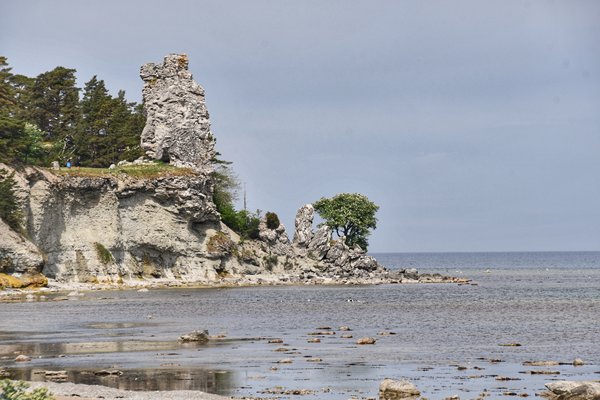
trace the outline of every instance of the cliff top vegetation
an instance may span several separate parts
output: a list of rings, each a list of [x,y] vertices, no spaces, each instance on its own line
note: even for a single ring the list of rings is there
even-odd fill
[[[46,169],[51,173],[62,176],[87,177],[115,177],[123,174],[135,178],[150,179],[168,176],[191,176],[197,174],[193,169],[187,168],[176,167],[169,164],[156,162],[149,164],[129,165],[116,167],[112,169],[106,168],[77,167],[67,168],[62,167],[60,170]]]

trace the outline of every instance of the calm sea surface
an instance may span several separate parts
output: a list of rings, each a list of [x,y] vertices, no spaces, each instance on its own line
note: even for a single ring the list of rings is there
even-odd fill
[[[538,393],[552,379],[600,379],[600,252],[546,252],[542,253],[496,253],[374,254],[381,263],[391,268],[416,268],[421,272],[434,272],[471,278],[477,285],[433,284],[410,285],[261,287],[228,289],[188,289],[90,292],[70,300],[0,303],[0,365],[21,379],[44,380],[43,370],[67,370],[71,380],[138,390],[198,389],[228,395],[290,398],[298,396],[272,394],[283,390],[308,389],[314,392],[301,398],[322,399],[375,398],[379,382],[386,377],[411,379],[431,400],[457,394],[464,399],[475,398],[485,390],[494,398]],[[226,337],[207,346],[181,345],[176,340],[180,335],[196,329],[208,329],[211,335],[222,334]],[[585,360],[585,366],[524,367],[524,361],[555,361],[570,364],[576,357]],[[377,337],[376,345],[356,346],[355,339],[365,336]],[[103,377],[95,374],[99,369],[120,369],[122,376]],[[16,352],[33,356],[33,361],[25,364],[13,362]],[[331,327],[335,335],[309,336],[324,327]],[[267,343],[273,337],[283,339],[281,344]],[[353,331],[341,333],[339,326],[349,326]],[[312,337],[320,337],[321,343],[307,343]],[[354,335],[353,340],[340,337],[344,333]],[[514,380],[496,380],[500,375]],[[292,363],[277,363],[286,358]]]

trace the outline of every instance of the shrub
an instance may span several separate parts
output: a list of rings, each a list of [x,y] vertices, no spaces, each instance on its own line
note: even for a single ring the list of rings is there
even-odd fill
[[[277,214],[273,212],[267,212],[265,216],[266,218],[266,224],[267,228],[272,229],[276,229],[280,226],[280,221]]]
[[[47,388],[39,388],[32,391],[27,391],[29,385],[24,382],[19,381],[1,380],[0,383],[0,400],[54,400],[54,398]]]
[[[113,257],[110,251],[104,246],[100,243],[96,242],[97,243],[94,243],[98,257],[101,263],[105,265],[113,261]]]
[[[230,254],[235,247],[235,243],[223,232],[220,231],[215,233],[209,240],[207,244],[207,249],[209,253],[214,254]]]

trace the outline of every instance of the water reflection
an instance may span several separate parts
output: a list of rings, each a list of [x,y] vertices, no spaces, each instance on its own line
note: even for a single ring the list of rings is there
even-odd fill
[[[98,371],[94,371],[87,369],[65,369],[69,382],[93,385],[101,385],[126,390],[143,391],[195,390],[224,395],[230,394],[233,386],[233,377],[230,371],[195,368],[185,369],[178,368],[176,369],[141,369],[121,370],[122,374],[104,376],[98,375]],[[13,379],[32,381],[42,381],[53,380],[45,375],[46,369],[34,368],[12,368],[7,370]]]

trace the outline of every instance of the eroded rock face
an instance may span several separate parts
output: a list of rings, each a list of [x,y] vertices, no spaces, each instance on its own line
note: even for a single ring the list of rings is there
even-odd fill
[[[188,70],[188,57],[184,54],[171,54],[166,56],[162,64],[147,63],[141,67],[140,75],[144,83],[143,93],[144,105],[147,116],[147,120],[141,138],[141,145],[151,159],[167,161],[176,166],[193,168],[199,170],[208,170],[212,168],[211,161],[215,157],[214,140],[210,127],[209,114],[206,107],[203,88],[193,80],[192,74]]]
[[[143,279],[167,279],[185,281],[213,281],[216,275],[215,268],[221,261],[209,258],[206,246],[210,235],[220,229],[219,217],[211,200],[210,180],[205,174],[193,174],[182,176],[167,176],[150,179],[137,179],[121,176],[100,177],[54,176],[41,172],[29,175],[28,220],[29,234],[33,243],[47,255],[47,263],[43,270],[45,276],[66,282],[107,283]]]
[[[5,222],[0,219],[0,273],[21,274],[28,274],[39,273],[42,269],[44,262],[42,254],[33,244],[11,229]]]

